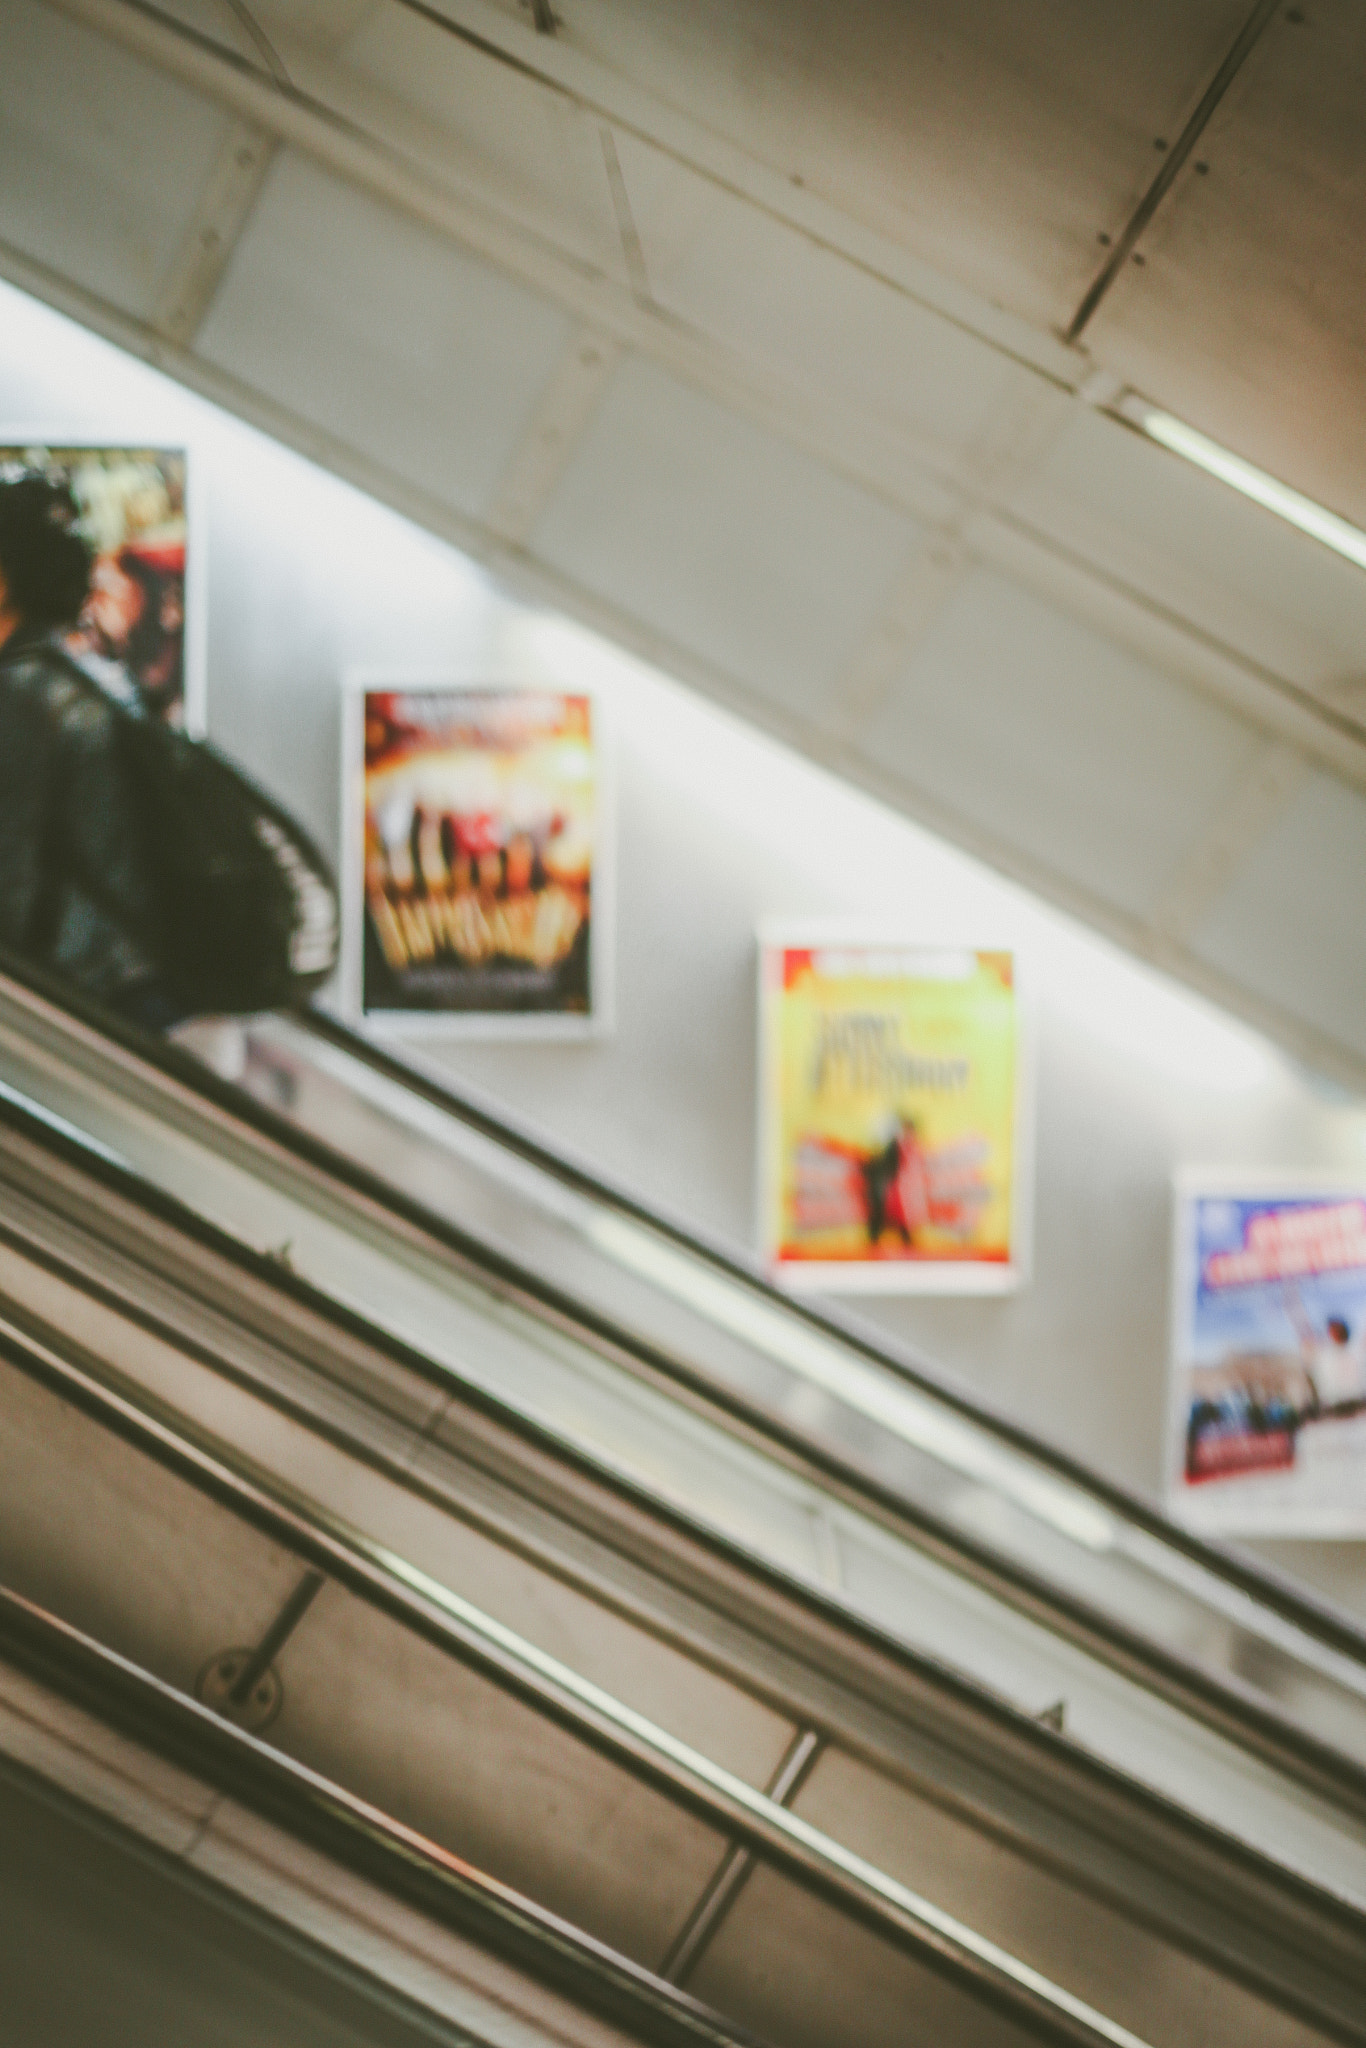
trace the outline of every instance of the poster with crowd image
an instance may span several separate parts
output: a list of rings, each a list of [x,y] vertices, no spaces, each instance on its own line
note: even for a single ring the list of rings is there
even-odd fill
[[[172,724],[200,731],[204,723],[203,670],[198,638],[188,632],[198,579],[190,576],[187,451],[183,448],[78,443],[73,439],[42,441],[12,437],[0,443],[0,476],[10,479],[34,471],[70,488],[94,558],[90,596],[65,645],[110,694]]]
[[[358,936],[351,985],[365,1018],[536,1035],[571,1035],[604,1028],[608,1020],[605,908],[609,895],[601,742],[596,701],[587,694],[534,687],[429,685],[362,688],[356,695],[361,766],[351,925]]]
[[[1366,1535],[1366,1175],[1354,1183],[1284,1174],[1272,1177],[1189,1173],[1179,1179],[1176,1192],[1173,1309],[1171,1503],[1180,1518],[1203,1533],[1334,1537]]]
[[[824,1290],[1002,1292],[1020,1284],[1026,1267],[1027,1125],[1017,964],[1013,953],[853,940],[828,932],[768,930],[760,942],[760,1190],[762,1251],[772,1272],[789,1286]]]

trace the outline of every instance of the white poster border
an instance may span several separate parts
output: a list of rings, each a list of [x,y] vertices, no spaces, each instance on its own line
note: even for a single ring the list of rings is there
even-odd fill
[[[610,1037],[615,1029],[616,963],[616,734],[605,694],[590,685],[508,671],[498,660],[474,667],[428,669],[409,666],[349,668],[342,676],[341,821],[339,1006],[347,1021],[379,1039],[438,1039],[493,1042],[584,1042]],[[589,997],[589,1011],[580,1015],[488,1011],[366,1010],[363,1003],[364,890],[364,698],[369,691],[435,694],[498,689],[589,698],[596,769],[596,798]]]
[[[1352,1541],[1366,1535],[1366,1504],[1358,1510],[1330,1504],[1317,1510],[1271,1500],[1249,1501],[1244,1494],[1224,1494],[1183,1484],[1186,1424],[1185,1366],[1193,1305],[1194,1249],[1191,1226],[1198,1197],[1222,1195],[1243,1200],[1343,1195],[1366,1197],[1366,1172],[1337,1166],[1321,1168],[1207,1167],[1185,1164],[1172,1175],[1170,1285],[1163,1494],[1171,1518],[1201,1538],[1255,1537]]]
[[[757,1030],[758,1046],[755,1121],[755,1239],[762,1264],[773,1282],[792,1294],[938,1295],[968,1297],[1003,1297],[1019,1292],[1032,1279],[1037,1069],[1037,1018],[1030,975],[1018,942],[964,939],[917,926],[858,918],[783,917],[762,919],[756,933]],[[913,954],[1005,952],[1012,957],[1017,1026],[1011,1197],[1011,1259],[1006,1265],[957,1261],[803,1262],[800,1266],[784,1265],[773,1255],[768,1226],[776,1195],[772,1114],[776,1077],[772,1070],[765,958],[772,950],[787,947],[874,949]]]

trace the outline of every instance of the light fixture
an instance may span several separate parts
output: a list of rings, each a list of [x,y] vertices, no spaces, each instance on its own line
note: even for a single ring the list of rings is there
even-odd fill
[[[1357,565],[1366,569],[1366,533],[1202,434],[1174,416],[1148,403],[1136,393],[1125,392],[1109,409],[1168,450],[1184,458]]]

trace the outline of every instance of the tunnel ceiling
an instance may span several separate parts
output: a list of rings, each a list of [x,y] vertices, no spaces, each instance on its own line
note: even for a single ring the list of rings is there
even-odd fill
[[[1140,8],[1019,0],[650,0],[0,0],[0,271],[446,535],[523,593],[562,607],[1259,1023],[1302,1058],[1359,1086],[1366,1074],[1366,574],[1156,447],[1110,409],[1126,386],[1366,526],[1366,412],[1358,249],[1366,148],[1366,21],[1352,1],[1153,0]]]

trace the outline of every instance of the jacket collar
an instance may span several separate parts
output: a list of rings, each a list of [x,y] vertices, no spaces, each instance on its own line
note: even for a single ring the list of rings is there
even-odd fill
[[[45,645],[58,645],[57,629],[38,625],[29,625],[22,622],[0,646],[0,662],[5,662]]]

